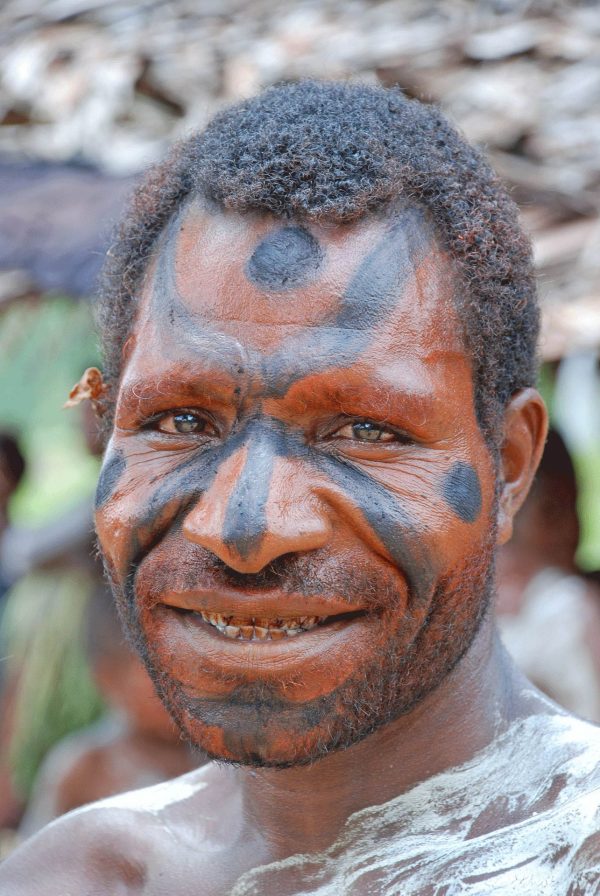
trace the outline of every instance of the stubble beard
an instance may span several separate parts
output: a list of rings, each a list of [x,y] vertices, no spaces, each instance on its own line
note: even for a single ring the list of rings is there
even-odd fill
[[[122,588],[109,577],[121,620],[129,641],[142,659],[158,694],[186,740],[217,760],[253,767],[287,768],[311,764],[332,752],[350,747],[387,724],[410,712],[440,685],[467,653],[489,610],[493,595],[495,534],[493,530],[457,574],[438,582],[431,598],[427,615],[413,640],[407,644],[402,638],[404,617],[370,663],[329,694],[304,704],[290,704],[270,685],[258,682],[234,689],[220,720],[228,732],[229,755],[216,754],[200,736],[195,736],[190,729],[202,731],[203,726],[215,723],[214,713],[208,713],[206,702],[189,698],[178,682],[161,669],[157,653],[148,642],[140,622],[134,591],[135,570]],[[267,745],[275,737],[283,736],[288,746],[285,755],[274,755]],[[255,729],[255,737],[248,736],[249,729]],[[245,728],[243,736],[236,729]]]

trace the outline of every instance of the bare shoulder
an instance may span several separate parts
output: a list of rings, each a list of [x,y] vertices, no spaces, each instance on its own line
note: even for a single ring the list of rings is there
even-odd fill
[[[145,874],[144,852],[140,839],[149,834],[150,820],[145,812],[122,812],[98,806],[81,813],[77,810],[57,820],[29,839],[0,866],[0,894],[15,896],[61,896],[84,893],[94,896],[124,883],[131,884],[132,889],[142,881]]]
[[[73,811],[47,826],[24,843],[0,867],[0,896],[81,896],[94,896],[111,892],[138,892],[143,888],[152,891],[152,882],[160,877],[164,868],[173,865],[174,852],[180,865],[186,863],[185,844],[178,834],[182,826],[189,835],[191,816],[196,815],[195,804],[203,801],[203,791],[214,787],[200,769],[168,782],[108,799]],[[202,831],[193,831],[196,847],[202,844]]]

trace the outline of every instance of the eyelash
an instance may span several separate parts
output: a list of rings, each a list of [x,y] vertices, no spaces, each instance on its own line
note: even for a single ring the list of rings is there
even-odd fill
[[[342,421],[338,421],[336,428],[323,437],[332,441],[350,441],[356,444],[376,445],[380,448],[384,445],[410,444],[415,441],[412,437],[401,431],[377,421],[367,418],[347,418]],[[166,432],[160,429],[159,424],[166,419],[188,414],[196,418],[200,424],[204,424],[217,430],[216,423],[204,413],[192,408],[178,408],[156,414],[144,421],[141,428],[145,430],[155,431],[167,436],[181,436],[192,435],[210,437],[211,433],[199,432]],[[384,439],[380,438],[372,439],[354,439],[335,435],[348,426],[353,427],[362,424],[371,425],[376,430],[385,435],[391,435],[393,439]]]
[[[146,431],[157,431],[164,435],[182,436],[189,435],[207,435],[204,433],[180,433],[176,432],[170,433],[160,430],[159,424],[166,419],[181,416],[188,414],[196,418],[200,424],[204,423],[213,428],[217,429],[215,422],[205,413],[192,408],[178,408],[153,415],[142,422],[141,428]]]
[[[359,439],[351,440],[356,443],[369,444],[374,444],[381,448],[382,445],[407,444],[412,443],[416,440],[402,431],[378,421],[366,418],[344,420],[328,437],[335,441],[336,433],[348,426],[353,427],[362,424],[368,424],[385,435],[389,435],[394,438],[390,440],[374,439]],[[344,437],[337,437],[341,439]]]

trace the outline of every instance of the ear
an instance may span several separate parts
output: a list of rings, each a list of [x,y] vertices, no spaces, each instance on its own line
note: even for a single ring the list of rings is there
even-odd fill
[[[500,457],[500,477],[501,487],[499,499],[497,544],[504,544],[510,539],[513,529],[513,518],[525,500],[542,455],[547,434],[548,418],[546,407],[539,393],[534,388],[527,388],[515,394],[507,406],[504,419],[504,434]]]

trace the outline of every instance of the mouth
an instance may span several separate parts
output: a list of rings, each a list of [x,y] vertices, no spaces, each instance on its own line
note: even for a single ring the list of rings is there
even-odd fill
[[[311,695],[323,693],[348,677],[363,654],[368,655],[374,640],[378,642],[381,625],[379,609],[352,604],[337,595],[311,595],[272,590],[268,591],[197,589],[164,591],[144,616],[162,666],[193,697],[228,695],[234,681],[243,684],[262,681],[280,690],[283,680],[297,699],[312,699]]]
[[[277,641],[302,635],[316,628],[354,619],[365,614],[363,610],[326,616],[306,615],[294,617],[265,617],[226,615],[221,613],[177,608],[177,612],[185,617],[188,622],[202,626],[207,625],[228,639],[247,641]]]

